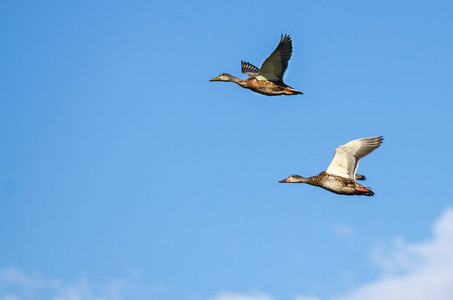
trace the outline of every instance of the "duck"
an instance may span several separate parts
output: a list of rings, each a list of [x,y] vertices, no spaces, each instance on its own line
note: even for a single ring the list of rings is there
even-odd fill
[[[298,175],[291,175],[285,179],[278,182],[283,183],[306,183],[315,186],[317,186],[334,193],[344,195],[354,195],[373,196],[374,192],[369,188],[357,183],[356,180],[366,180],[365,176],[356,173],[358,165],[360,159],[369,154],[379,147],[383,141],[383,136],[376,136],[357,139],[349,142],[336,148],[333,159],[331,163],[326,170],[314,176],[306,178]]]
[[[267,59],[262,64],[260,69],[250,63],[245,61],[241,61],[241,72],[250,78],[244,80],[227,73],[222,73],[209,81],[214,81],[233,82],[244,88],[249,89],[257,93],[269,96],[286,95],[292,95],[303,94],[303,92],[297,90],[287,85],[283,82],[283,76],[287,68],[290,59],[292,55],[292,41],[289,35],[285,34],[286,35],[281,34],[281,38],[277,47]]]

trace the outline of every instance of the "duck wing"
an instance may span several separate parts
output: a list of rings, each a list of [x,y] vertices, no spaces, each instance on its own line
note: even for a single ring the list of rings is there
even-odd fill
[[[264,61],[258,74],[257,79],[263,80],[267,80],[272,81],[277,83],[281,83],[284,81],[282,79],[287,67],[292,54],[292,42],[290,36],[285,34],[284,36],[282,33],[281,37],[280,42],[277,47],[271,55]]]
[[[336,150],[333,159],[326,171],[328,173],[352,179],[355,179],[356,172],[359,160],[370,153],[381,145],[383,140],[382,135],[377,137],[373,137],[357,139],[340,146]]]
[[[254,77],[259,74],[260,69],[253,65],[247,62],[243,61],[241,61],[241,72],[249,77],[249,78]]]

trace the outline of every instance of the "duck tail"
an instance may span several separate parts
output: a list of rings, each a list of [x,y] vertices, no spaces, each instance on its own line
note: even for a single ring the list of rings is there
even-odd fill
[[[292,88],[293,89],[291,89],[287,91],[286,92],[287,95],[294,95],[301,94],[302,96],[303,92],[297,90]]]
[[[364,192],[360,195],[370,196],[374,196],[375,194],[373,191],[369,190],[366,192]]]
[[[365,187],[360,185],[356,185],[357,195],[372,196],[376,195],[375,194],[369,187]]]

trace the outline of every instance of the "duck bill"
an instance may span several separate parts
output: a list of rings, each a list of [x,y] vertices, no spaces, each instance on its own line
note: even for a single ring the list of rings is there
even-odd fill
[[[287,178],[283,180],[278,181],[280,182],[278,183],[288,183],[289,182]]]
[[[219,79],[220,76],[218,76],[214,78],[209,80],[210,81],[220,81],[220,77]]]

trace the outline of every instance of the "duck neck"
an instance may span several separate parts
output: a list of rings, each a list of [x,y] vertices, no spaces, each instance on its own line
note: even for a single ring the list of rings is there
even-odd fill
[[[234,76],[231,76],[230,82],[233,82],[244,88],[248,87],[248,85],[246,81],[247,80],[244,80]]]
[[[307,178],[301,177],[299,178],[298,178],[296,182],[299,183],[310,183],[310,178]]]

